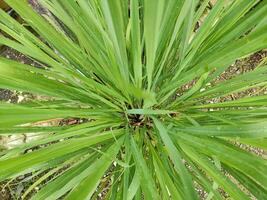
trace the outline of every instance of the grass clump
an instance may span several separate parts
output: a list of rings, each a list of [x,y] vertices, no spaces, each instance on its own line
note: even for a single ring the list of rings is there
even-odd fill
[[[46,97],[17,104],[0,103],[0,135],[35,133],[39,135],[37,139],[1,152],[0,163],[0,181],[7,181],[29,173],[35,181],[24,191],[22,198],[43,199],[94,199],[100,197],[104,199],[199,199],[195,187],[201,188],[208,194],[207,199],[223,199],[221,189],[233,199],[247,199],[251,196],[260,199],[267,199],[267,164],[266,160],[235,146],[235,142],[256,146],[266,150],[267,125],[266,120],[266,95],[248,96],[223,102],[210,103],[210,99],[219,99],[229,95],[256,87],[265,87],[267,83],[267,68],[263,66],[222,81],[214,81],[235,61],[267,47],[267,2],[258,0],[218,1],[213,6],[208,0],[128,0],[72,0],[40,0],[42,13],[35,11],[26,0],[6,0],[5,2],[21,16],[24,22],[20,24],[1,9],[0,14],[0,28],[6,34],[0,37],[0,44],[6,45],[27,56],[39,65],[37,67],[0,57],[0,88],[26,92]],[[51,125],[41,122],[61,119],[65,122]],[[242,189],[235,182],[240,182]],[[33,193],[35,187],[40,188]]]

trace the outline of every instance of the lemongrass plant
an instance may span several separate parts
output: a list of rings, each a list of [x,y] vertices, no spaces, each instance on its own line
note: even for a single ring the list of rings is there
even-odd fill
[[[220,100],[224,97],[253,88],[263,88],[267,86],[267,67],[260,66],[253,70],[239,75],[235,75],[230,79],[218,81],[218,77],[235,61],[267,47],[267,0],[219,0],[214,4],[208,0],[38,0],[49,14],[36,12],[29,4],[27,0],[5,0],[25,21],[21,24],[12,18],[1,9],[0,14],[0,30],[6,34],[0,36],[0,44],[5,45],[29,57],[40,65],[38,68],[0,57],[0,88],[29,92],[45,98],[40,98],[18,104],[0,103],[0,135],[17,135],[29,133],[38,133],[38,139],[1,152],[0,163],[0,181],[11,181],[23,175],[33,180],[30,186],[23,191],[22,199],[99,199],[154,199],[192,200],[200,198],[195,188],[200,188],[207,193],[206,199],[224,199],[226,194],[232,199],[243,200],[252,198],[267,199],[267,163],[264,158],[240,148],[235,143],[239,143],[267,149],[267,96],[262,94],[225,101]],[[78,118],[79,123],[56,126],[42,125],[41,121]]]

